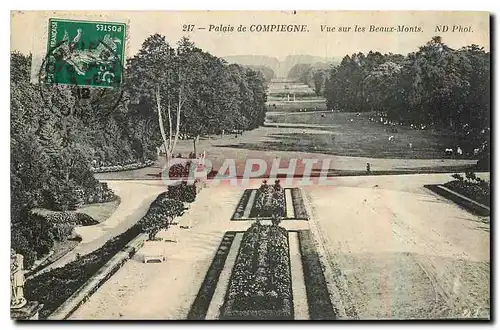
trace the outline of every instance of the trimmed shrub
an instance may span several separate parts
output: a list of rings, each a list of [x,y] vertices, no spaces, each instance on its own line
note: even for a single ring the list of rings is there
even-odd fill
[[[95,225],[99,223],[88,215],[84,213],[69,211],[59,211],[61,212],[46,210],[38,210],[34,209],[36,210],[32,210],[32,213],[45,218],[49,224],[53,225],[58,224],[71,224],[75,226],[84,226]]]
[[[93,218],[87,214],[78,212],[75,213],[76,217],[76,223],[82,226],[89,226],[98,224],[98,222]]]
[[[189,186],[185,180],[180,183],[175,185],[170,185],[167,190],[169,198],[184,202],[190,203],[195,201],[197,192],[197,182]]]
[[[108,187],[107,183],[103,182],[98,182],[94,191],[89,194],[87,198],[87,202],[90,204],[91,203],[103,203],[112,201],[116,199],[117,198],[113,191]]]
[[[158,232],[163,229],[167,229],[170,223],[174,218],[182,215],[185,209],[183,203],[178,200],[167,198],[167,193],[161,193],[152,203],[146,215],[140,220],[139,225],[142,231],[149,234],[149,239],[153,240]]]
[[[169,178],[174,179],[183,178],[187,178],[189,175],[192,164],[192,161],[187,161],[183,163],[177,163],[170,166],[168,172]]]
[[[69,223],[61,223],[53,226],[53,235],[54,239],[58,241],[62,241],[69,238],[74,238],[74,230],[75,226],[73,224]]]
[[[95,168],[91,168],[91,171],[95,173],[115,172],[122,171],[133,170],[142,168],[150,166],[154,164],[154,160],[148,160],[144,162],[143,162],[124,164],[108,165],[100,167]]]

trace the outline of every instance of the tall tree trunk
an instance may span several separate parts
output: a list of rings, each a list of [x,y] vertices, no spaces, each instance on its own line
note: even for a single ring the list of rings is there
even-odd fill
[[[165,133],[163,120],[162,115],[161,102],[160,89],[159,85],[157,85],[156,94],[157,108],[158,114],[158,118],[160,130],[166,155],[167,156],[168,156],[167,141],[166,135]]]
[[[182,76],[180,72],[179,73],[179,78],[181,82],[181,83],[179,87],[178,97],[178,101],[176,117],[176,128],[174,140],[173,145],[171,151],[175,150],[175,149],[178,139],[180,128],[180,116],[182,107],[185,101],[183,97],[183,87]]]

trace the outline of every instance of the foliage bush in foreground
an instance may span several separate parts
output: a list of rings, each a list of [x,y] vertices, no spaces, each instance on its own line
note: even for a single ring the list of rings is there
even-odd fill
[[[46,210],[34,210],[27,214],[23,221],[12,227],[12,239],[11,244],[14,249],[25,256],[25,268],[29,268],[34,264],[35,260],[40,259],[49,253],[54,246],[55,242],[60,242],[69,239],[77,238],[74,234],[74,226],[81,226],[94,225],[98,223],[91,217],[83,213],[67,211],[63,212],[54,212]]]
[[[125,247],[128,242],[145,230],[154,237],[158,231],[158,224],[165,225],[176,216],[182,214],[184,208],[182,202],[166,198],[166,193],[162,193],[153,201],[147,213],[139,222],[122,234],[113,238],[107,242],[100,248],[93,252],[83,256],[61,268],[57,268],[39,275],[27,281],[25,289],[27,299],[38,301],[44,304],[44,307],[40,313],[41,318],[47,317],[65,301],[88,280],[117,253]]]

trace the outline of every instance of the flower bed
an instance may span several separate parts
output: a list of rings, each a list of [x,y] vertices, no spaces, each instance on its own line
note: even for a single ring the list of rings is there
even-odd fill
[[[91,171],[95,173],[115,172],[133,170],[150,166],[154,164],[154,160],[147,160],[146,162],[140,163],[123,164],[110,166],[106,166],[97,168],[91,168]]]
[[[250,218],[254,217],[267,218],[272,218],[274,214],[274,216],[281,218],[286,216],[285,193],[278,180],[276,180],[274,185],[268,185],[267,181],[263,181],[262,185],[257,191],[254,204],[252,206],[250,214]]]
[[[255,222],[244,234],[236,261],[232,271],[224,304],[221,310],[221,319],[293,319],[293,315],[288,237],[287,231],[283,227],[262,225]]]
[[[305,206],[302,194],[300,188],[292,188],[291,192],[292,196],[294,211],[296,220],[297,219],[302,219],[307,220],[309,219]]]
[[[481,183],[470,182],[457,180],[453,180],[444,184],[445,187],[469,198],[486,206],[490,206],[490,187],[487,182]]]

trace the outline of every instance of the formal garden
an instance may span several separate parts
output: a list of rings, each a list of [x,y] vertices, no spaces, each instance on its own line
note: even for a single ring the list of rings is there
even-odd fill
[[[309,218],[300,188],[284,188],[277,179],[272,186],[264,180],[258,189],[244,191],[236,207],[236,214],[242,203],[253,222],[246,231],[225,231],[209,268],[188,313],[187,319],[206,319],[216,299],[222,299],[222,305],[216,307],[217,319],[230,320],[252,319],[257,320],[291,320],[304,317],[312,319],[336,319],[336,313],[331,301],[322,266],[310,230],[287,230],[280,223],[285,220],[305,221]],[[176,185],[170,186],[153,201],[144,217],[122,234],[108,241],[100,248],[79,258],[63,267],[50,270],[28,279],[25,289],[27,299],[36,300],[44,305],[40,313],[40,319],[64,316],[69,305],[73,306],[69,315],[84,302],[142,246],[134,242],[143,235],[143,244],[156,242],[158,233],[175,225],[201,189],[199,181],[191,185],[184,181]],[[91,223],[91,219],[74,213],[71,217],[76,221]],[[302,285],[305,289],[304,294],[299,296],[294,291]],[[227,280],[222,280],[221,273],[225,270],[231,272]],[[124,250],[127,255],[123,261],[116,261]],[[306,306],[306,312],[297,310],[301,304]],[[254,202],[249,203],[248,195],[253,193]],[[223,291],[223,297],[216,297],[221,287]]]
[[[305,297],[297,297],[306,301],[307,307],[307,314],[310,319],[335,319],[335,309],[330,300],[325,278],[310,230],[288,230],[280,226],[281,220],[307,220],[308,217],[300,188],[282,188],[278,179],[270,186],[265,179],[259,189],[245,190],[237,206],[232,220],[242,221],[241,215],[245,212],[251,214],[248,219],[255,220],[246,231],[230,231],[226,232],[214,257],[208,271],[188,314],[188,319],[206,319],[215,310],[216,318],[224,320],[292,320],[297,318],[293,292],[299,286],[305,286]],[[224,292],[221,306],[213,307],[215,301],[220,299],[216,294],[218,286],[222,286]],[[286,191],[289,191],[292,212],[298,217],[286,213]],[[226,267],[231,274],[225,284],[221,274]],[[233,266],[227,259],[232,250],[237,251]],[[299,264],[293,264],[291,258],[300,257]],[[300,251],[299,256],[293,254],[296,249]],[[263,223],[271,219],[271,224]],[[235,240],[239,235],[241,240]]]

